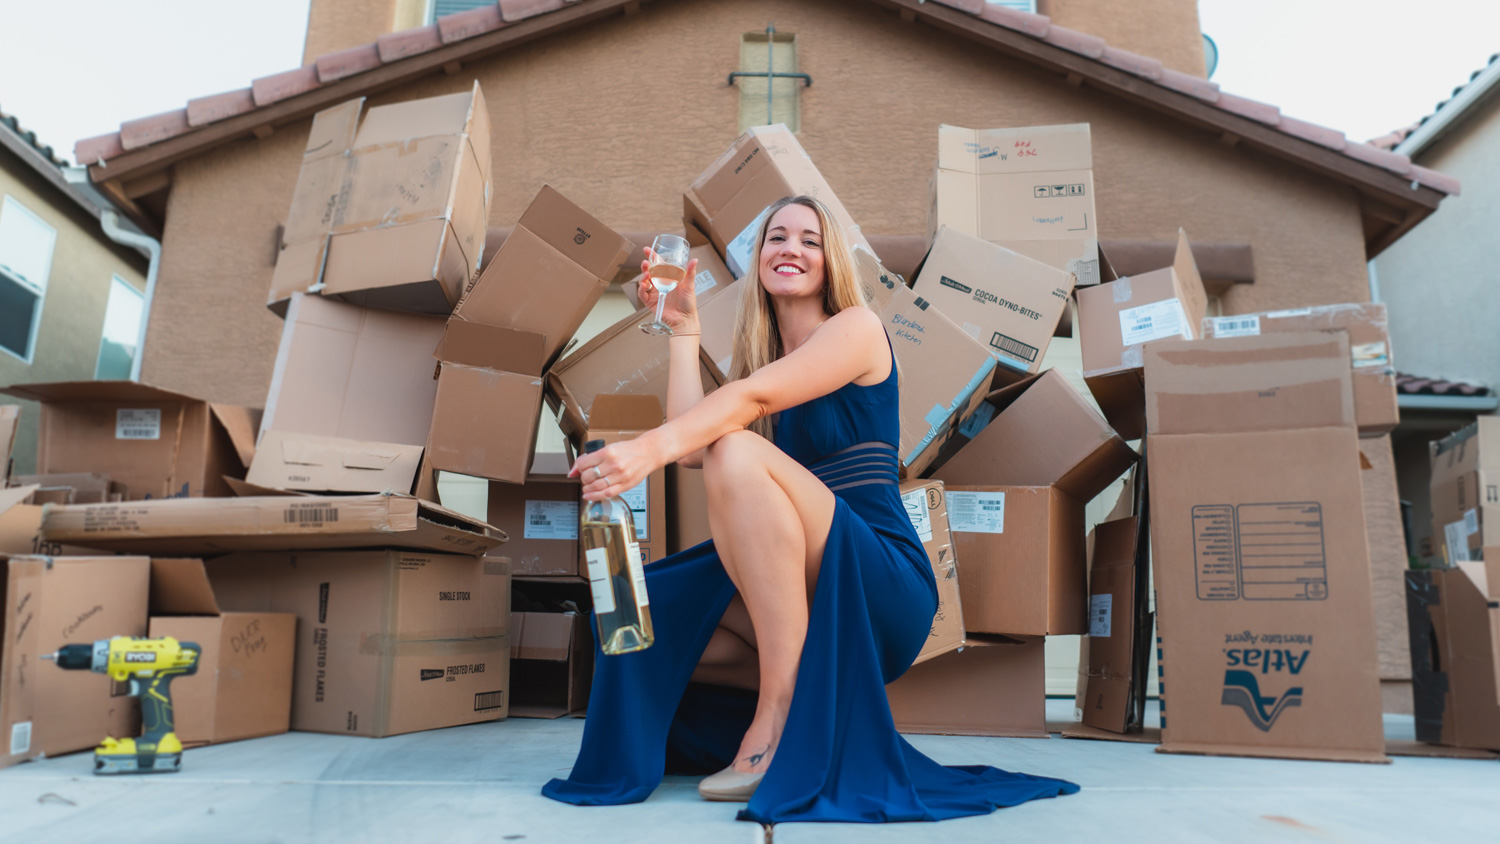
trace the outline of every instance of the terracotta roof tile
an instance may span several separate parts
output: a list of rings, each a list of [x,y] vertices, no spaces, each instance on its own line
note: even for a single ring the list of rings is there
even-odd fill
[[[379,58],[383,62],[391,62],[410,56],[429,52],[442,46],[443,42],[437,24],[431,24],[423,27],[384,34],[377,41]]]
[[[1390,132],[1384,135],[1366,141],[1369,145],[1388,150],[1393,150],[1422,124],[1417,122]]]
[[[1164,68],[1160,77],[1156,81],[1163,86],[1211,103],[1216,103],[1220,96],[1220,89],[1218,84],[1204,78],[1169,68]]]
[[[1107,43],[1101,38],[1053,24],[1049,28],[1044,40],[1057,46],[1075,53],[1097,60],[1103,56]]]
[[[1411,168],[1411,174],[1414,179],[1427,186],[1451,196],[1461,195],[1461,181],[1449,175],[1412,163]]]
[[[122,154],[125,150],[122,144],[119,132],[112,132],[103,135],[95,136],[76,141],[74,149],[74,160],[81,166],[92,165],[102,160],[106,160]]]
[[[264,107],[280,101],[315,89],[320,86],[316,65],[307,65],[296,69],[260,78],[252,81],[252,93],[257,108]]]
[[[316,57],[314,62],[319,80],[325,84],[378,67],[382,63],[377,43],[370,43]]]
[[[560,9],[565,5],[563,0],[499,0],[499,5],[502,17],[508,23],[518,21]]]
[[[1158,60],[1117,48],[1106,46],[1100,60],[1104,63],[1138,76],[1153,80],[1159,79],[1163,71],[1163,64]]]
[[[1485,385],[1427,377],[1397,372],[1396,377],[1396,388],[1399,393],[1415,395],[1439,395],[1485,397],[1491,394],[1491,390]]]
[[[997,4],[985,3],[978,16],[984,20],[1038,38],[1045,38],[1050,28],[1050,18],[1044,15],[1028,13]]]
[[[233,116],[251,111],[256,107],[251,88],[245,88],[190,100],[187,105],[187,117],[189,125],[196,128]]]
[[[971,15],[979,16],[988,4],[985,0],[933,0],[933,1],[959,10]]]
[[[177,136],[190,130],[185,108],[123,122],[120,128],[121,144],[125,150],[133,150]]]
[[[1411,172],[1412,165],[1408,157],[1363,143],[1348,143],[1343,151],[1345,154],[1365,162],[1404,176]]]
[[[1278,126],[1280,119],[1280,111],[1278,107],[1228,93],[1221,92],[1216,104],[1223,109],[1250,119],[1273,126]]]
[[[448,44],[463,40],[506,26],[498,4],[492,4],[441,17],[436,21],[443,44]]]
[[[1335,150],[1342,150],[1347,142],[1344,133],[1342,132],[1287,116],[1282,116],[1278,125],[1281,130],[1287,133]]]

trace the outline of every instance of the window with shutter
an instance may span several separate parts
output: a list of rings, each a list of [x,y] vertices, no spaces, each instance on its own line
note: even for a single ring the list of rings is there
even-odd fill
[[[125,380],[130,379],[137,350],[141,320],[143,315],[143,295],[117,275],[112,280],[106,311],[95,375],[96,380]]]
[[[495,5],[497,0],[429,0],[429,11],[426,22],[431,23],[439,17],[480,7]]]
[[[739,89],[739,127],[741,131],[753,126],[783,123],[793,132],[798,132],[800,125],[800,93],[804,83],[798,78],[759,76],[739,76],[735,81]],[[772,31],[747,33],[742,36],[740,56],[740,71],[746,73],[798,73],[797,48],[795,35]]]
[[[0,349],[26,362],[31,363],[57,235],[53,228],[13,198],[7,195],[0,207]]]

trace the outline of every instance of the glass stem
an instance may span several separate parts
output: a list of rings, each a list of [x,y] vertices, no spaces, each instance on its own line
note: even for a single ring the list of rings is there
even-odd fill
[[[655,322],[658,324],[664,324],[662,321],[666,294],[658,290],[658,303],[656,309]]]

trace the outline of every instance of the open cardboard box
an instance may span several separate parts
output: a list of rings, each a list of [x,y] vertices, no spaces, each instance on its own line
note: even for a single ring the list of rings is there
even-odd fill
[[[488,484],[487,521],[508,536],[506,544],[491,552],[510,558],[512,573],[517,576],[579,576],[585,572],[580,567],[579,524],[580,482],[563,474],[555,475],[532,474],[523,485],[492,482]]]
[[[585,612],[512,612],[511,617],[511,666],[513,694],[510,713],[511,717],[536,718],[558,718],[586,709],[590,693],[595,654],[589,614]]]
[[[222,611],[217,601],[201,559],[153,558],[151,564],[149,637],[171,636],[181,641],[197,643],[201,649],[197,673],[174,681],[172,688],[176,735],[187,747],[283,733],[289,729],[297,616],[287,613]]]
[[[1045,671],[1043,638],[970,637],[961,648],[913,666],[886,688],[892,715],[898,730],[905,733],[1048,738],[1045,715]]]
[[[365,108],[362,97],[317,112],[308,138],[267,303],[281,313],[294,292],[315,292],[371,307],[439,314],[449,314],[481,264],[489,210],[491,161],[489,114],[477,80],[468,92]]]
[[[542,400],[547,338],[540,334],[456,319],[451,320],[435,355],[440,362],[436,400],[422,471],[434,475],[439,470],[521,484],[531,467]],[[423,478],[418,483],[420,495]]]
[[[132,499],[150,499],[231,495],[223,476],[242,477],[254,454],[260,410],[211,402],[138,382],[124,381],[86,381],[15,385],[0,392],[41,403],[36,472],[41,473],[99,473],[123,485]]]

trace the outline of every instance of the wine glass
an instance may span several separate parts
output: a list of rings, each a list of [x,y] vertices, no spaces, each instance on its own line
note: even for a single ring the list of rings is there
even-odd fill
[[[640,325],[641,330],[650,335],[672,335],[672,329],[662,321],[664,305],[667,297],[684,279],[689,258],[689,245],[683,238],[668,234],[656,236],[652,246],[648,270],[649,280],[658,293],[655,320]]]

